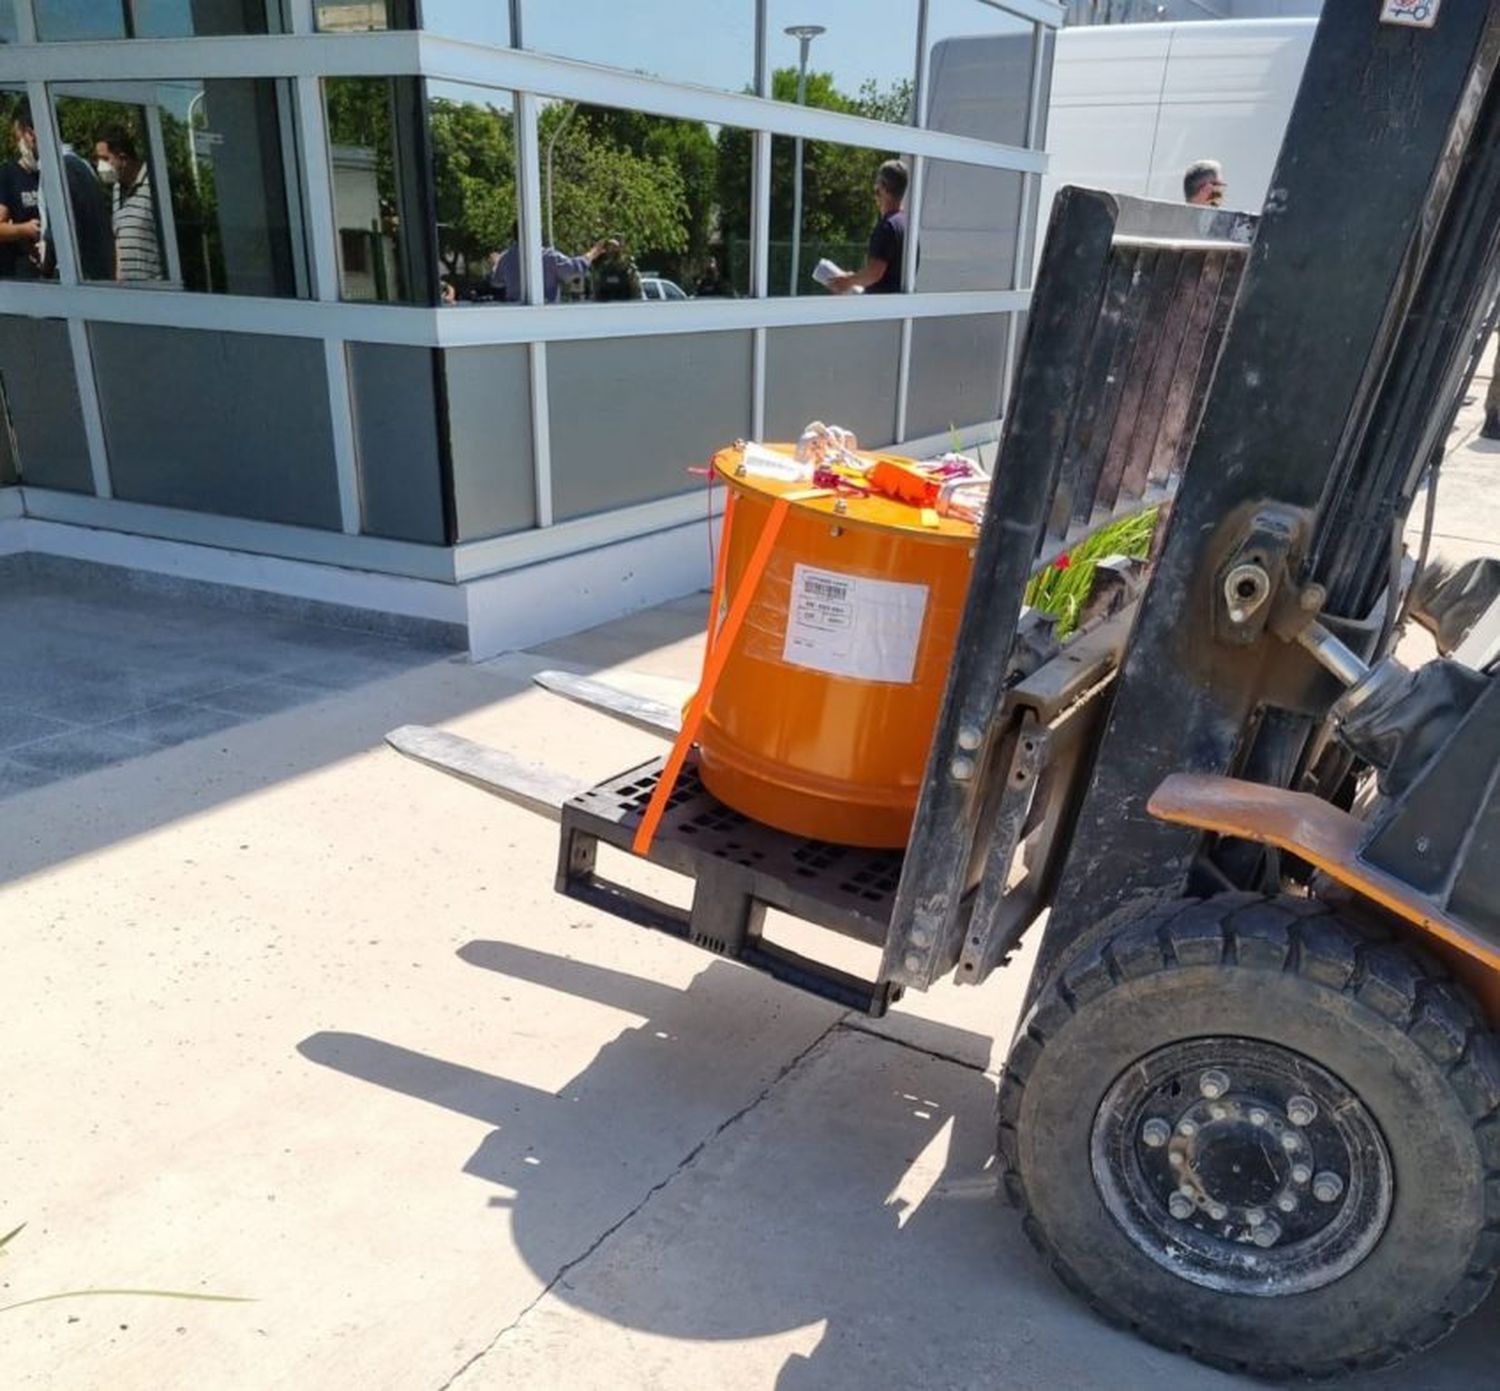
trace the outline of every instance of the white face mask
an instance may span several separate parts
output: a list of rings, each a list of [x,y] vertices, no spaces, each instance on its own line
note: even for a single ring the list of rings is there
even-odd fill
[[[107,186],[116,184],[119,180],[116,171],[112,164],[105,160],[99,160],[96,164],[96,170],[101,183]]]

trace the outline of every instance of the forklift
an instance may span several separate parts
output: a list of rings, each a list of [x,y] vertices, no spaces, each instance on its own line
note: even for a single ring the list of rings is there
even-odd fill
[[[660,758],[584,789],[447,734],[408,726],[388,736],[399,751],[560,821],[559,892],[872,1015],[944,978],[975,985],[1010,960],[1028,929],[1040,934],[1024,1012],[998,1086],[999,1184],[1052,1271],[1105,1319],[1209,1364],[1267,1377],[1321,1376],[1387,1364],[1443,1337],[1488,1294],[1500,1262],[1500,604],[1473,605],[1448,654],[1408,672],[1390,655],[1424,585],[1401,534],[1424,488],[1429,499],[1500,285],[1500,0],[1340,0],[1325,7],[1264,211],[1258,217],[1066,187],[1054,206],[955,649],[906,847],[873,851],[790,835],[723,806],[702,783],[680,713],[576,677],[540,678],[563,695],[678,737],[673,760]],[[1023,602],[1032,577],[1109,523],[1153,506],[1161,519],[1145,566],[1099,568],[1109,586],[1068,641]],[[763,935],[768,908],[880,949],[879,972],[865,980]],[[605,873],[601,845],[691,879],[691,907],[664,901]]]

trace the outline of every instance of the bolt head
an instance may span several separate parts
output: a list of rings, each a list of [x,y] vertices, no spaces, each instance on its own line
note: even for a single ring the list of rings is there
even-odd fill
[[[1300,1145],[1300,1141],[1297,1135],[1291,1132],[1284,1132],[1281,1137],[1281,1144],[1283,1149],[1289,1153],[1297,1150]]]
[[[1304,1184],[1310,1181],[1312,1174],[1311,1168],[1304,1164],[1298,1164],[1293,1167],[1291,1174],[1293,1181],[1299,1184]]]
[[[1195,1210],[1195,1205],[1191,1199],[1180,1193],[1174,1193],[1170,1199],[1168,1205],[1171,1216],[1178,1220],[1186,1220],[1192,1216]]]
[[[919,954],[914,952],[906,954],[905,961],[905,965],[908,971],[915,973],[921,971],[924,963],[924,958]]]
[[[1229,1114],[1229,1108],[1225,1105],[1216,1103],[1210,1107],[1210,1116],[1215,1120],[1224,1120]]]
[[[1253,1208],[1248,1210],[1245,1215],[1247,1224],[1252,1228],[1257,1228],[1263,1224],[1266,1220],[1266,1214],[1261,1208]]]
[[[953,778],[957,781],[967,781],[972,779],[975,768],[973,760],[967,757],[960,756],[954,758],[950,765],[950,771]]]
[[[1227,1074],[1221,1069],[1209,1069],[1201,1075],[1199,1083],[1201,1095],[1210,1100],[1215,1100],[1221,1097],[1229,1090],[1230,1080]]]
[[[1224,1204],[1216,1202],[1210,1202],[1207,1208],[1208,1214],[1211,1219],[1215,1221],[1222,1221],[1228,1216],[1228,1209]]]
[[[1170,1152],[1168,1156],[1169,1162],[1173,1167],[1180,1167],[1186,1162],[1183,1154],[1175,1150]]]
[[[1198,1131],[1198,1124],[1190,1118],[1184,1118],[1178,1125],[1178,1132],[1185,1137],[1190,1138],[1196,1135]]]
[[[1298,1095],[1291,1098],[1287,1104],[1287,1114],[1292,1123],[1300,1127],[1309,1125],[1317,1117],[1318,1109],[1315,1102],[1309,1097]]]
[[[1267,1122],[1268,1116],[1265,1110],[1258,1108],[1252,1108],[1248,1113],[1251,1124],[1258,1127],[1264,1126]]]
[[[1251,1240],[1256,1246],[1263,1249],[1271,1247],[1280,1239],[1281,1229],[1278,1222],[1274,1219],[1267,1219],[1253,1229]]]
[[[1277,1200],[1277,1208],[1284,1213],[1290,1213],[1296,1210],[1297,1206],[1297,1198],[1289,1192],[1280,1196]]]
[[[1168,1121],[1157,1117],[1146,1121],[1142,1128],[1141,1137],[1144,1143],[1151,1148],[1159,1148],[1166,1144],[1171,1134],[1171,1127]]]
[[[962,726],[958,732],[957,741],[959,748],[969,752],[975,751],[980,747],[983,738],[982,731],[973,726]]]
[[[1318,1201],[1324,1203],[1333,1203],[1342,1195],[1345,1185],[1339,1175],[1331,1171],[1322,1171],[1313,1179],[1313,1194]]]

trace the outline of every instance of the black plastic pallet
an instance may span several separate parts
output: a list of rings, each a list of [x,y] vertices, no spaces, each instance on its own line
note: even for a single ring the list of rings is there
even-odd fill
[[[878,1018],[901,995],[901,986],[885,981],[866,981],[763,940],[760,930],[767,907],[877,947],[884,947],[904,852],[861,849],[785,834],[727,807],[706,791],[690,756],[673,790],[647,860],[695,881],[691,910],[685,910],[603,877],[598,871],[597,848],[600,842],[628,852],[663,769],[663,757],[633,768],[573,797],[563,805],[557,888],[565,895],[635,923],[665,932],[844,1006]]]

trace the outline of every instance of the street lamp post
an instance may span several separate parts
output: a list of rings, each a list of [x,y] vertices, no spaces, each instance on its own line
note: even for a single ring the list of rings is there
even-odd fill
[[[800,247],[803,192],[803,138],[799,135],[795,138],[794,157],[794,198],[789,293],[795,297],[799,276]],[[822,25],[793,25],[783,31],[800,42],[796,105],[805,104],[806,78],[811,41],[826,31]]]

